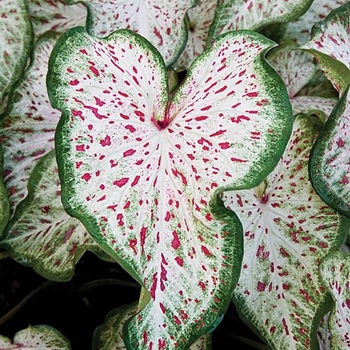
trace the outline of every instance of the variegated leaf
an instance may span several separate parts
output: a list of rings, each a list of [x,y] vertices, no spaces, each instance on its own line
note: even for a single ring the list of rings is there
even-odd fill
[[[159,50],[167,66],[171,66],[178,58],[184,49],[187,41],[188,31],[184,20],[187,10],[196,5],[199,0],[175,0],[171,1],[155,0],[147,0],[139,1],[131,0],[127,1],[123,0],[86,0],[82,2],[87,5],[89,14],[88,16],[87,29],[89,34],[100,37],[104,37],[119,29],[129,29],[134,31],[146,38]],[[75,0],[68,0],[67,3],[75,3]]]
[[[286,26],[285,32],[283,36],[284,40],[291,39],[301,46],[310,40],[312,26],[317,22],[324,19],[330,12],[340,6],[345,4],[349,0],[314,0],[309,8],[304,15],[303,15],[295,21],[289,22]]]
[[[267,60],[270,64],[277,72],[279,74],[286,85],[289,97],[292,98],[312,79],[316,72],[316,67],[312,60],[312,56],[298,49],[296,45],[291,42],[286,42],[273,50],[268,56]]]
[[[314,96],[304,96],[296,96],[291,99],[291,102],[293,110],[293,114],[295,115],[300,113],[304,113],[309,115],[312,113],[318,115],[324,122],[328,118],[338,101],[336,98],[329,98]]]
[[[75,265],[86,250],[91,251],[104,260],[114,261],[103,252],[93,240],[79,220],[68,215],[61,204],[61,189],[54,149],[38,161],[28,181],[28,195],[18,206],[14,216],[7,227],[4,236],[0,242],[0,247],[8,251],[11,257],[23,264],[32,267],[35,271],[49,280],[60,281],[67,281],[73,277]]]
[[[347,89],[337,105],[334,109],[323,129],[316,141],[311,155],[310,164],[310,178],[315,189],[325,202],[340,212],[350,217],[350,157],[349,153],[350,145],[350,135],[348,126],[350,121],[350,102],[349,89]]]
[[[111,311],[106,317],[105,322],[101,326],[97,327],[93,335],[92,350],[122,350],[126,349],[123,338],[123,328],[126,322],[130,317],[134,316],[137,311],[137,304],[130,305],[125,305]],[[193,344],[189,348],[188,350],[211,350],[211,334],[206,334],[200,338]]]
[[[251,187],[261,182],[277,162],[289,136],[291,125],[291,109],[284,85],[278,76],[263,60],[263,55],[273,43],[256,33],[245,31],[229,33],[219,39],[194,62],[185,81],[169,101],[165,67],[159,53],[144,39],[131,31],[121,30],[104,39],[92,38],[79,27],[63,36],[53,52],[48,75],[48,86],[53,106],[64,111],[56,135],[58,161],[62,186],[63,204],[70,214],[81,219],[90,232],[150,293],[150,302],[126,326],[124,341],[129,349],[147,349],[152,346],[185,349],[200,336],[208,332],[226,310],[232,290],[237,280],[241,256],[241,227],[234,213],[226,210],[216,195],[221,188]]]
[[[31,326],[16,333],[13,338],[13,342],[12,340],[4,336],[0,335],[0,348],[5,350],[9,350],[13,349],[22,350],[32,349],[39,350],[71,350],[71,346],[68,340],[62,333],[55,329],[49,326],[45,325],[38,325],[36,326]]]
[[[1,238],[5,227],[7,224],[9,219],[10,207],[6,188],[3,182],[3,153],[1,143],[0,146],[0,238]]]
[[[176,66],[188,68],[195,58],[196,58],[201,54],[205,47],[206,43],[206,39],[208,34],[209,28],[213,20],[216,6],[217,0],[200,0],[197,5],[193,8],[188,10],[187,13],[188,41],[184,51],[176,63]]]
[[[11,111],[0,123],[0,139],[3,146],[4,160],[4,181],[7,189],[11,207],[11,216],[12,216],[18,203],[27,195],[27,181],[32,170],[37,160],[54,148],[54,134],[56,126],[60,116],[60,112],[52,108],[48,100],[46,85],[46,77],[49,57],[56,40],[52,38],[50,39],[44,39],[38,42],[35,48],[33,63],[17,88],[11,101]]]
[[[330,312],[328,312],[321,320],[317,331],[317,335],[319,344],[319,350],[330,350],[331,348],[330,342],[331,338],[331,335],[329,331],[328,324],[328,323]]]
[[[49,31],[55,31],[61,33],[63,33],[69,29],[76,26],[85,26],[87,11],[85,6],[81,3],[75,4],[71,6],[67,5],[64,0],[28,0],[29,14],[36,38]]]
[[[22,74],[32,47],[33,34],[27,12],[26,4],[25,0],[0,0],[0,115],[6,110],[8,96],[14,83],[18,81]]]
[[[306,11],[311,4],[313,0],[286,0],[282,1],[278,0],[229,0],[225,1],[218,1],[215,14],[214,20],[210,28],[208,36],[208,43],[219,35],[228,31],[240,29],[258,30],[269,24],[279,22],[286,22],[297,19],[300,16]]]
[[[330,345],[332,350],[342,350],[350,348],[350,254],[339,252],[334,252],[326,257],[320,266],[320,274],[323,282],[335,301],[328,319],[328,325],[330,333]]]
[[[319,279],[318,272],[319,263],[329,252],[339,247],[346,233],[348,220],[334,211],[323,202],[314,191],[308,177],[308,163],[309,155],[315,135],[313,125],[304,115],[298,115],[295,120],[292,137],[280,162],[275,169],[259,187],[250,190],[224,192],[224,203],[240,217],[244,231],[245,249],[240,278],[233,295],[234,302],[243,319],[264,338],[273,349],[317,349],[316,330],[329,298]]]
[[[350,56],[349,49],[350,45],[349,24],[348,26],[350,15],[350,4],[349,2],[344,5],[331,12],[324,20],[317,23],[312,29],[312,39],[301,47],[315,56],[326,75],[333,85],[338,91],[343,92],[350,82]]]

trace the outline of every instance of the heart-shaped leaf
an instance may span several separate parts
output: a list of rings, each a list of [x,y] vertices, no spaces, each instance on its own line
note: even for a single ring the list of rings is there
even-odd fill
[[[330,332],[330,348],[336,350],[342,350],[350,347],[350,265],[350,254],[339,252],[334,252],[326,257],[320,266],[320,272],[322,280],[335,301],[334,305],[328,319],[328,325]]]
[[[287,0],[283,1],[277,0],[229,0],[227,1],[218,1],[214,19],[209,31],[208,38],[208,43],[216,37],[223,33],[233,30],[242,29],[258,30],[269,24],[279,22],[287,22],[296,19],[304,13],[309,7],[313,0]]]
[[[82,2],[88,6],[88,12],[87,31],[92,35],[100,37],[104,37],[119,29],[131,29],[149,40],[160,52],[167,66],[171,66],[178,58],[184,49],[187,41],[188,31],[184,20],[187,10],[195,6],[198,0],[175,0],[171,1],[155,0],[139,1],[131,0],[127,1],[123,0],[86,0]],[[76,3],[76,0],[67,0],[67,3]]]
[[[46,76],[48,64],[48,60],[56,40],[55,38],[45,38],[36,44],[33,63],[16,89],[10,102],[11,106],[11,111],[0,123],[0,139],[3,146],[4,160],[4,181],[8,192],[11,208],[11,216],[12,216],[18,203],[27,195],[27,182],[31,171],[35,165],[37,160],[54,148],[54,134],[60,115],[59,111],[52,109],[48,100],[46,88]]]
[[[333,11],[323,20],[314,25],[312,29],[312,37],[311,41],[307,42],[302,48],[314,55],[318,61],[322,69],[335,88],[342,93],[346,88],[350,82],[350,55],[349,50],[350,46],[349,35],[349,28],[348,24],[350,19],[350,3],[347,3]]]
[[[18,206],[14,216],[7,227],[3,237],[0,242],[0,246],[9,252],[10,256],[22,264],[33,267],[35,271],[49,280],[60,281],[67,281],[73,277],[75,265],[86,250],[91,251],[104,260],[113,261],[98,247],[79,220],[73,218],[66,213],[61,202],[61,189],[54,149],[40,159],[33,170],[28,181],[28,195]]]
[[[350,178],[349,174],[350,168],[349,154],[350,144],[350,135],[348,126],[350,121],[350,102],[349,89],[347,89],[337,104],[316,141],[311,155],[310,164],[310,178],[315,189],[325,202],[340,212],[350,217]]]
[[[49,31],[55,31],[61,33],[63,33],[69,29],[76,26],[84,26],[86,21],[87,13],[86,7],[80,3],[69,6],[62,0],[28,0],[29,14],[36,38]]]
[[[125,323],[130,317],[134,316],[137,311],[137,304],[133,304],[131,305],[125,305],[111,311],[107,315],[103,324],[97,327],[93,335],[92,350],[122,350],[126,349],[123,339],[123,327]],[[200,338],[193,344],[192,344],[188,350],[211,350],[211,335],[207,334]]]
[[[45,325],[39,325],[35,326],[30,326],[27,328],[20,331],[15,334],[12,341],[8,338],[4,336],[0,335],[0,348],[6,350],[14,349],[21,350],[33,349],[38,350],[71,350],[71,346],[68,340],[62,333],[55,329],[49,326]]]
[[[188,68],[195,58],[197,58],[201,54],[205,47],[208,33],[210,26],[213,20],[217,2],[217,0],[200,0],[196,6],[188,10],[186,20],[188,31],[188,37],[187,44],[184,51],[176,63],[176,66]]]
[[[121,30],[104,39],[92,38],[81,28],[75,28],[64,35],[55,48],[51,57],[48,76],[48,86],[52,105],[62,110],[63,114],[56,133],[57,157],[62,185],[62,200],[67,211],[80,219],[98,242],[124,266],[150,293],[150,302],[127,325],[124,340],[128,349],[147,349],[152,346],[185,349],[200,336],[208,332],[226,310],[232,290],[237,280],[241,256],[241,226],[235,215],[224,207],[216,195],[222,188],[251,187],[261,182],[277,162],[289,137],[291,125],[291,109],[284,85],[276,73],[264,62],[263,55],[273,43],[256,33],[245,31],[230,33],[220,38],[193,63],[185,81],[169,101],[167,94],[167,80],[165,66],[158,52],[144,39],[131,31]]]
[[[280,162],[275,169],[259,187],[250,190],[224,192],[224,203],[238,215],[243,225],[245,244],[245,249],[241,273],[238,284],[234,291],[233,299],[242,318],[255,330],[260,334],[273,349],[312,349],[317,348],[316,330],[319,322],[326,310],[329,298],[319,279],[318,272],[319,263],[329,252],[338,248],[342,242],[347,230],[348,220],[334,211],[323,202],[314,191],[308,177],[308,160],[315,134],[314,126],[306,116],[298,115],[295,120],[292,137]]]
[[[345,4],[349,0],[314,0],[309,8],[304,15],[303,15],[295,21],[290,22],[286,24],[286,29],[282,39],[291,39],[301,46],[310,40],[312,26],[317,22],[324,18],[333,10]]]
[[[0,115],[6,110],[7,104],[7,98],[14,83],[18,81],[22,74],[32,47],[33,34],[27,12],[26,4],[25,0],[1,0],[0,5],[0,63]]]

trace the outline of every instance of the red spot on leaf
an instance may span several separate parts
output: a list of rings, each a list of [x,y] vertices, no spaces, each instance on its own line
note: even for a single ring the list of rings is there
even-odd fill
[[[85,173],[81,178],[87,182],[91,179],[91,175],[89,173]]]
[[[172,244],[171,244],[173,249],[177,250],[180,247],[181,243],[179,239],[178,235],[176,231],[173,231],[173,237]]]
[[[72,86],[75,86],[79,84],[79,80],[75,79],[73,80],[72,80],[68,83]]]
[[[115,180],[113,183],[113,185],[119,186],[118,187],[120,188],[127,184],[127,183],[129,180],[129,178],[122,178],[118,180]]]
[[[213,256],[213,255],[206,246],[202,245],[201,244],[201,249],[203,253],[207,256]]]
[[[130,149],[123,152],[123,157],[131,156],[137,151],[133,149]]]
[[[262,282],[258,281],[257,287],[257,291],[260,292],[261,292],[265,291],[266,287],[266,284]]]
[[[105,135],[107,136],[102,140],[100,140],[100,142],[101,146],[106,147],[106,146],[110,146],[111,144],[111,139],[109,135]]]
[[[175,260],[180,267],[182,267],[184,262],[182,258],[178,257],[176,257]]]

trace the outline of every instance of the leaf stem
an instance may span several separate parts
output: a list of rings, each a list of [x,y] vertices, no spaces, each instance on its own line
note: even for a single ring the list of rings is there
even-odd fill
[[[110,279],[107,278],[103,279],[99,279],[85,283],[77,290],[78,294],[82,294],[92,289],[97,288],[103,286],[118,285],[135,288],[140,288],[140,286],[138,283],[129,281],[125,281],[117,279]]]
[[[6,322],[14,316],[27,302],[37,294],[43,290],[57,284],[57,282],[49,281],[47,281],[43,283],[43,284],[32,291],[26,296],[14,307],[8,312],[3,316],[0,319],[0,325],[4,324]]]

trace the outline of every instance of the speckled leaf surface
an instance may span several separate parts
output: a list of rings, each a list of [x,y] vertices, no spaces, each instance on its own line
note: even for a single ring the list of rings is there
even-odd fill
[[[350,138],[348,125],[350,120],[350,110],[349,89],[347,89],[337,105],[328,119],[326,124],[316,141],[310,159],[310,175],[313,186],[326,203],[345,215],[350,216],[350,178],[349,174],[350,168],[349,152],[350,146]]]
[[[185,47],[188,35],[188,31],[185,22],[186,11],[197,4],[198,0],[176,0],[172,1],[154,0],[105,0],[101,1],[95,0],[86,0],[82,2],[88,6],[88,13],[87,31],[92,35],[99,37],[104,37],[119,29],[129,29],[134,31],[141,35],[151,42],[160,52],[167,66],[169,66],[177,60]],[[69,0],[68,3],[73,3],[76,1]]]
[[[284,35],[284,39],[291,39],[301,46],[310,40],[312,26],[317,22],[324,19],[331,11],[345,4],[349,0],[314,0],[311,5],[309,9],[299,18],[295,21],[290,22],[286,25],[286,29]]]
[[[245,31],[230,33],[222,37],[193,64],[185,81],[169,101],[165,67],[159,54],[146,40],[131,31],[121,30],[104,39],[92,38],[80,27],[66,34],[55,48],[50,63],[48,83],[52,104],[64,112],[56,133],[57,155],[62,185],[62,196],[64,205],[71,215],[78,217],[102,246],[120,262],[150,293],[150,301],[140,313],[128,322],[124,340],[129,349],[147,349],[152,346],[185,349],[200,336],[208,332],[227,308],[229,296],[238,277],[241,253],[241,227],[234,213],[225,209],[216,194],[223,187],[250,187],[259,183],[270,172],[282,153],[290,133],[291,123],[291,111],[285,88],[279,77],[264,61],[263,56],[273,43],[256,33]]]
[[[216,6],[217,0],[200,0],[197,5],[193,8],[187,11],[187,16],[188,38],[186,47],[182,54],[176,63],[176,67],[177,66],[188,68],[193,61],[201,54],[205,47],[209,29],[214,17]]]
[[[31,326],[16,333],[13,338],[13,341],[5,336],[0,335],[0,348],[6,350],[14,349],[21,350],[27,350],[31,349],[40,350],[71,350],[71,346],[68,340],[62,333],[55,329],[49,326],[45,325],[38,325],[36,326]]]
[[[271,51],[267,58],[267,60],[280,76],[286,85],[289,97],[292,98],[312,79],[316,72],[316,68],[312,56],[304,52],[291,42],[286,42]]]
[[[57,123],[60,117],[60,112],[52,108],[48,99],[46,87],[46,77],[49,57],[56,40],[52,38],[50,39],[44,39],[38,42],[35,48],[33,64],[28,70],[18,87],[17,87],[11,100],[11,111],[0,123],[0,140],[3,146],[4,160],[4,182],[7,189],[10,202],[12,216],[18,203],[27,195],[27,181],[32,170],[37,160],[54,148],[54,134]]]
[[[258,30],[269,24],[279,22],[287,22],[296,19],[304,13],[312,3],[312,0],[287,0],[283,1],[277,0],[228,0],[226,1],[219,1],[216,10],[214,20],[209,30],[208,41],[209,42],[219,35],[228,31],[242,29]]]
[[[316,330],[329,298],[319,279],[318,266],[321,260],[331,251],[339,247],[346,233],[348,220],[334,211],[321,200],[313,189],[308,177],[308,160],[315,134],[312,123],[303,114],[295,118],[293,132],[284,154],[275,169],[260,186],[254,189],[242,191],[230,191],[224,194],[224,203],[237,213],[242,223],[244,234],[244,244],[245,250],[240,278],[233,295],[233,299],[243,319],[264,338],[267,343],[274,349],[318,349]]]
[[[296,96],[291,99],[291,102],[294,115],[301,113],[309,114],[313,113],[320,116],[324,121],[328,118],[338,101],[336,98],[330,98],[315,96]]]
[[[28,182],[28,195],[19,205],[0,242],[0,247],[8,251],[11,257],[20,263],[31,267],[39,274],[50,280],[59,281],[67,281],[73,277],[75,265],[86,250],[91,251],[104,260],[109,260],[106,253],[102,252],[98,246],[93,240],[79,220],[68,215],[61,204],[61,190],[56,159],[54,149],[39,161],[33,170]]]
[[[330,348],[336,350],[341,350],[350,348],[350,255],[342,252],[335,252],[327,256],[320,266],[320,274],[325,286],[331,294],[334,300],[334,305],[328,319],[328,325],[330,332]]]
[[[105,321],[101,326],[97,327],[93,335],[92,350],[122,350],[126,349],[123,339],[123,327],[125,323],[130,317],[134,316],[137,310],[137,303],[132,305],[125,305],[113,310],[107,314]],[[211,350],[211,334],[206,334],[199,338],[195,343],[190,346],[188,350]]]
[[[328,321],[330,313],[329,311],[321,320],[317,331],[317,334],[319,345],[320,350],[327,350],[331,349],[330,341],[331,337],[328,326]]]
[[[64,0],[28,0],[28,6],[29,14],[36,38],[48,31],[55,31],[61,33],[63,33],[69,29],[76,26],[85,26],[87,15],[87,8],[81,3],[76,4],[69,6],[67,5]]]
[[[315,56],[326,75],[333,85],[338,91],[343,92],[350,82],[350,52],[349,54],[350,43],[349,26],[350,2],[333,11],[323,20],[314,25],[312,29],[312,36],[311,40],[301,47]]]
[[[0,86],[0,114],[6,110],[7,98],[14,83],[20,79],[32,47],[32,38],[33,34],[27,13],[26,2],[23,0],[0,0]]]

